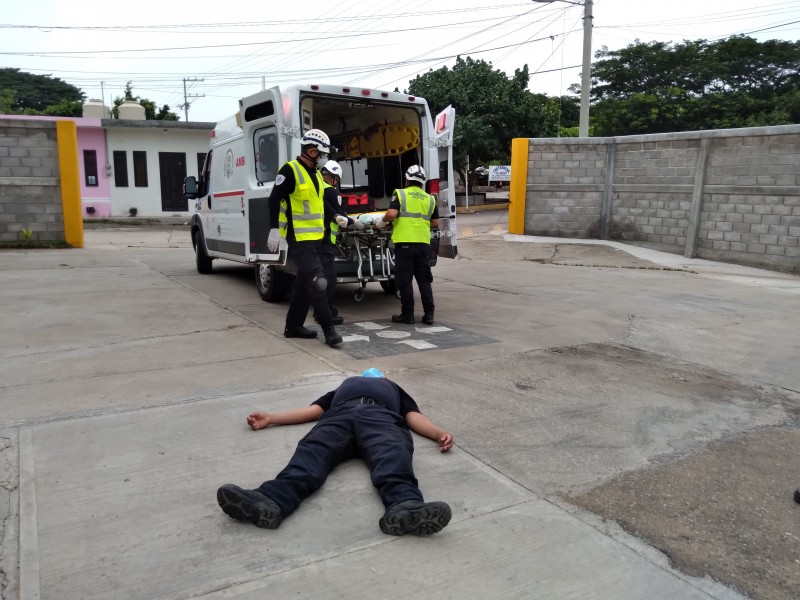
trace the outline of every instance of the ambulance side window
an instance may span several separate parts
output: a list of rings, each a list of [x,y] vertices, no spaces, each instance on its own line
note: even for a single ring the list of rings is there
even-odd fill
[[[256,177],[258,181],[262,183],[275,181],[279,166],[278,162],[279,158],[278,146],[279,140],[276,126],[270,126],[255,131],[254,136],[254,150],[256,166]]]

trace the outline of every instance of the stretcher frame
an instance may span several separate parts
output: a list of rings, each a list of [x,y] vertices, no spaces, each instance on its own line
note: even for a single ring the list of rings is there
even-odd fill
[[[360,285],[354,294],[354,301],[361,302],[364,298],[364,289],[369,282],[379,282],[386,293],[395,293],[394,282],[394,246],[391,240],[391,228],[379,229],[369,226],[362,230],[358,230],[351,226],[339,230],[336,241],[337,283],[354,283]]]

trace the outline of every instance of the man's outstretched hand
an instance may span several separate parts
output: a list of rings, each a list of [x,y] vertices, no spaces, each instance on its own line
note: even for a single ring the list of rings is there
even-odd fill
[[[453,445],[453,437],[451,433],[447,432],[443,432],[439,435],[440,451],[443,452],[447,452]]]
[[[269,414],[264,412],[254,412],[249,415],[246,420],[248,424],[253,430],[257,430],[262,429],[268,426],[271,422],[271,418]]]

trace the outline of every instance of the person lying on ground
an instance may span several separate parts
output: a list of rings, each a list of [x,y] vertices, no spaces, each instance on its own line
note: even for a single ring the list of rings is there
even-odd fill
[[[428,535],[442,530],[451,520],[451,508],[444,502],[425,502],[414,474],[412,463],[414,444],[409,430],[437,442],[442,453],[453,447],[453,436],[422,415],[414,399],[399,386],[376,369],[368,369],[360,376],[347,378],[336,388],[306,407],[276,413],[254,412],[247,417],[247,423],[255,431],[273,426],[317,422],[301,440],[288,464],[273,480],[266,481],[255,489],[244,489],[229,482],[217,490],[217,501],[224,512],[235,520],[252,523],[260,528],[275,529],[309,496],[321,487],[331,471],[345,460],[357,457],[363,459],[369,468],[372,482],[383,502],[385,511],[379,522],[380,530],[389,535],[419,534]]]

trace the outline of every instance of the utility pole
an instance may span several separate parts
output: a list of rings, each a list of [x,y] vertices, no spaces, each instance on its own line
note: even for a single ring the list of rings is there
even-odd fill
[[[187,82],[201,82],[205,80],[202,78],[199,79],[195,78],[183,78],[184,98],[184,102],[180,107],[184,109],[185,115],[185,119],[188,123],[188,110],[190,105],[189,98],[197,98],[204,97],[206,94],[187,94]]]
[[[591,54],[593,19],[593,0],[532,0],[535,2],[548,4],[561,1],[565,3],[584,7],[583,28],[582,76],[581,79],[581,91],[579,121],[579,137],[589,137],[589,110],[591,75],[591,64],[592,52]]]

